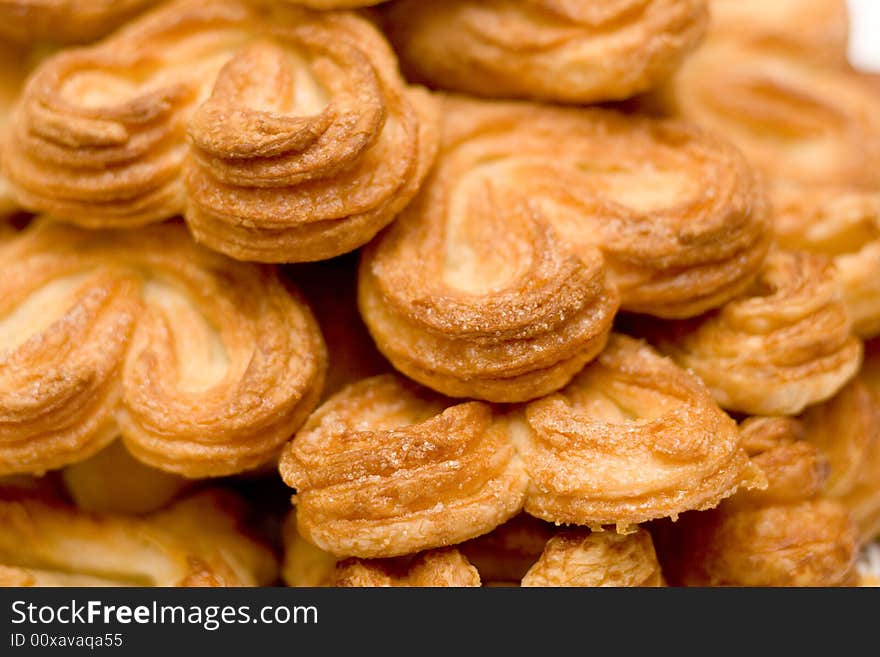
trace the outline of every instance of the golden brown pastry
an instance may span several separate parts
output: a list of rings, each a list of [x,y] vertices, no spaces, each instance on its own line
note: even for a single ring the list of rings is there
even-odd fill
[[[105,35],[151,5],[157,4],[157,0],[0,0],[0,37],[21,43],[29,44],[40,41],[63,44],[84,43]]]
[[[312,8],[312,9],[325,10],[362,7],[379,4],[388,0],[282,0],[290,3]]]
[[[78,508],[98,513],[142,514],[157,510],[166,506],[190,485],[189,479],[148,466],[132,457],[121,440],[116,440],[107,447],[88,459],[68,466],[62,470],[62,478],[68,493]]]
[[[332,397],[315,412],[283,452],[279,468],[284,481],[296,490],[297,526],[304,539],[335,555],[369,558],[407,555],[426,549],[451,545],[488,532],[520,511],[528,481],[508,436],[504,417],[495,417],[489,405],[478,402],[455,403],[392,375],[382,375],[353,384]]]
[[[558,533],[558,529],[552,524],[522,513],[488,533],[457,546],[461,552],[476,568],[484,585],[495,585],[518,586],[525,575],[541,556],[548,542]]]
[[[762,488],[765,484],[762,474],[750,461],[740,445],[740,435],[734,422],[717,406],[700,380],[638,340],[615,334],[600,357],[558,393],[530,403],[525,410],[525,422],[512,424],[512,434],[531,481],[524,508],[528,513],[552,522],[585,525],[599,530],[604,525],[616,525],[619,531],[651,519],[676,516],[686,510],[711,508],[740,488]]]
[[[30,55],[24,47],[6,42],[0,41],[0,89],[0,143],[4,139],[10,115],[15,102],[18,97],[30,63]],[[14,198],[7,182],[0,172],[0,220],[17,211],[19,207]],[[2,162],[3,152],[0,148],[0,162]]]
[[[277,568],[273,552],[244,533],[241,525],[242,511],[240,501],[230,494],[215,490],[205,492],[175,504],[167,510],[142,518],[88,513],[60,503],[51,503],[24,496],[0,498],[0,586],[264,586],[273,582]]]
[[[480,587],[480,577],[477,571],[456,548],[445,548],[425,552],[411,559],[401,561],[395,560],[363,560],[355,558],[346,559],[336,566],[335,577],[335,587]]]
[[[825,65],[831,64],[843,67],[847,65],[847,51],[849,31],[849,17],[846,0],[776,0],[769,2],[762,0],[711,0],[709,4],[711,16],[708,42],[713,43],[723,39],[742,44],[787,52],[799,57],[811,58]]]
[[[705,0],[596,0],[581,3],[564,0],[400,0],[390,5],[386,17],[387,30],[407,70],[417,78],[443,88],[491,97],[515,97],[579,103],[624,99],[651,88],[669,76],[686,56],[701,40],[706,28],[708,14]]]
[[[445,98],[442,107],[445,123],[440,158],[420,194],[388,231],[365,249],[359,279],[361,312],[380,350],[404,374],[445,394],[508,402],[523,401],[557,390],[603,348],[619,298],[623,309],[669,317],[689,317],[726,302],[749,284],[765,255],[769,235],[763,198],[739,153],[684,124],[629,117],[602,110],[569,110],[532,105]]]
[[[434,103],[423,90],[407,87],[397,71],[395,57],[379,32],[367,20],[348,12],[317,12],[280,4],[250,4],[241,0],[176,0],[132,22],[106,40],[86,49],[64,51],[46,61],[30,79],[12,123],[3,165],[18,200],[28,208],[51,213],[57,218],[89,227],[134,226],[158,221],[183,212],[198,241],[238,259],[268,261],[320,260],[349,251],[368,241],[408,203],[434,157]]]
[[[272,267],[238,263],[194,245],[182,224],[168,224],[128,231],[91,231],[40,221],[0,247],[5,274],[0,279],[0,473],[37,473],[84,460],[121,435],[133,456],[152,466],[192,478],[236,473],[270,461],[317,403],[327,357],[315,320],[297,293],[281,283]]]
[[[693,320],[645,327],[661,351],[702,378],[720,405],[727,409],[753,414],[774,415],[792,415],[800,413],[807,405],[829,399],[858,371],[862,355],[862,344],[851,332],[852,324],[833,265],[824,256],[777,250],[769,255],[758,278],[747,292],[718,311]]]
[[[650,532],[640,528],[634,533],[624,535],[605,531],[572,530],[560,532],[548,542],[539,560],[529,570],[522,581],[522,587],[657,587],[665,585],[654,549]]]
[[[782,246],[825,254],[835,258],[857,334],[867,338],[880,332],[880,216],[880,90],[866,76],[829,64],[829,56],[816,63],[804,53],[714,36],[685,65],[660,96],[660,104],[667,113],[693,121],[732,140],[768,180],[777,235]],[[800,13],[807,17],[811,11],[804,6]],[[827,3],[814,3],[817,11]]]
[[[778,418],[750,418],[742,424],[745,447],[768,477],[769,485],[765,491],[749,491],[735,495],[713,510],[686,514],[676,523],[661,527],[655,536],[661,546],[658,550],[665,575],[675,585],[704,586],[832,586],[853,584],[855,563],[858,550],[857,530],[845,507],[840,502],[817,498],[828,472],[827,462],[816,446],[799,439],[801,429],[796,419]]]
[[[824,495],[842,503],[847,507],[859,528],[861,542],[867,542],[880,535],[880,377],[880,353],[874,343],[866,352],[865,365],[857,377],[828,402],[812,407],[804,414],[805,438],[818,447],[829,460],[830,473],[823,489]]]

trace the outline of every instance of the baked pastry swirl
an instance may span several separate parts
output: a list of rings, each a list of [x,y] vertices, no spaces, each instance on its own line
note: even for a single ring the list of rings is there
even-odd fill
[[[631,117],[601,110],[569,110],[532,105],[447,98],[443,101],[444,131],[439,160],[417,198],[387,231],[364,250],[359,281],[361,312],[380,350],[404,374],[445,394],[508,402],[525,401],[558,389],[603,348],[619,299],[623,309],[669,317],[689,317],[726,302],[749,284],[765,255],[769,234],[764,202],[750,171],[736,151],[683,124]]]
[[[634,533],[623,535],[612,532],[591,532],[587,530],[572,530],[560,532],[548,542],[540,558],[529,570],[522,581],[522,587],[657,587],[665,585],[649,531],[640,528]]]
[[[604,353],[561,392],[520,407],[501,409],[479,402],[454,402],[392,375],[383,375],[351,385],[328,400],[314,413],[281,455],[280,470],[286,483],[296,489],[297,529],[304,539],[330,554],[366,558],[393,557],[455,544],[488,533],[522,510],[550,522],[591,526],[616,525],[621,532],[642,521],[713,506],[739,488],[763,487],[763,478],[739,446],[739,434],[733,421],[719,409],[698,379],[636,340],[615,335]]]
[[[648,326],[647,330],[661,351],[701,377],[722,407],[751,414],[776,415],[796,415],[807,406],[830,398],[858,372],[862,356],[862,344],[851,332],[851,322],[833,266],[825,257],[806,253],[777,250],[770,254],[751,289],[716,312],[688,321]]]
[[[763,477],[741,448],[736,424],[716,405],[701,381],[643,343],[621,335],[614,335],[605,351],[558,393],[530,403],[525,410],[525,422],[512,424],[512,433],[530,480],[525,511],[548,521],[589,526],[596,529],[614,523],[620,531],[653,518],[676,517],[685,510],[710,508],[739,488],[764,487]]]
[[[686,514],[676,523],[662,527],[656,534],[664,573],[674,585],[706,586],[835,586],[853,584],[858,545],[856,528],[845,506],[837,502],[817,497],[828,473],[827,461],[816,447],[802,440],[798,421],[790,418],[749,418],[742,425],[745,447],[768,477],[767,490],[738,493],[711,511]]]
[[[769,3],[758,0],[709,0],[711,18],[708,42],[713,43],[723,39],[750,46],[755,46],[810,59],[825,65],[830,64],[846,67],[849,30],[849,18],[846,0],[779,0]]]
[[[830,462],[830,474],[823,488],[823,494],[846,505],[860,530],[860,540],[865,543],[880,535],[880,350],[875,342],[866,349],[865,363],[858,376],[829,401],[812,407],[803,416],[805,438],[820,449]]]
[[[757,45],[713,36],[686,64],[661,96],[665,112],[694,121],[731,139],[768,180],[776,231],[781,246],[825,254],[834,257],[858,335],[869,337],[880,332],[880,306],[878,302],[880,271],[880,92],[865,76],[820,62],[797,50]]]
[[[2,246],[3,275],[0,289],[0,474],[44,471],[87,459],[120,435],[132,454],[149,465],[192,478],[238,473],[271,460],[318,402],[326,359],[323,342],[311,314],[296,292],[284,286],[271,267],[239,263],[194,245],[182,224],[167,224],[128,231],[91,231],[40,221]]]
[[[559,531],[555,525],[526,514],[521,513],[487,534],[468,541],[457,546],[460,551],[476,568],[484,585],[493,586],[519,586],[526,573],[540,558],[547,544]]]
[[[39,41],[61,44],[86,43],[105,35],[151,5],[157,4],[157,0],[0,0],[0,37],[17,42],[29,44]]]
[[[456,548],[446,548],[426,552],[401,562],[397,560],[376,560],[368,561],[355,558],[349,558],[337,564],[335,574],[335,587],[480,587],[480,578],[477,571]]]
[[[398,213],[414,194],[433,157],[435,136],[433,103],[423,90],[408,87],[397,72],[395,57],[379,32],[365,19],[347,12],[319,12],[278,4],[250,4],[241,0],[176,0],[131,23],[106,40],[90,48],[65,51],[49,59],[31,76],[12,124],[4,165],[17,197],[27,208],[48,212],[62,220],[90,227],[134,226],[158,221],[182,212],[198,241],[238,259],[270,262],[318,260],[349,251],[368,241]]]
[[[242,506],[240,500],[226,492],[210,490],[182,501],[164,511],[142,518],[87,513],[58,502],[50,502],[24,496],[0,498],[0,586],[266,586],[273,582],[278,567],[271,551],[242,530]]]
[[[324,403],[311,417],[286,448],[279,463],[283,481],[296,489],[297,527],[304,538],[320,548],[337,555],[371,558],[407,555],[431,548],[451,545],[490,531],[521,510],[528,479],[507,436],[505,422],[495,417],[489,405],[478,402],[455,403],[391,375],[381,375],[349,386]]]
[[[708,14],[705,0],[602,0],[583,3],[560,0],[400,0],[390,5],[385,17],[388,31],[406,70],[417,78],[443,88],[491,97],[514,97],[580,103],[625,99],[651,88],[671,74],[690,51],[699,43],[706,29]]]

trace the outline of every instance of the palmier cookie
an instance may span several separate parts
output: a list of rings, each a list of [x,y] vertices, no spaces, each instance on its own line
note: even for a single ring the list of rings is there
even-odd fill
[[[587,103],[628,98],[649,89],[668,77],[702,38],[706,28],[708,14],[705,0],[604,0],[578,3],[559,0],[401,0],[390,5],[385,17],[388,34],[399,53],[405,70],[416,78],[442,88],[491,97],[526,98],[577,103]]]
[[[490,531],[521,510],[527,484],[526,475],[509,439],[503,418],[495,417],[490,406],[480,402],[455,403],[389,374],[352,384],[321,405],[283,452],[279,469],[285,482],[296,489],[297,526],[304,538],[324,550],[340,556],[393,557],[458,543]]]
[[[726,500],[715,510],[686,514],[676,523],[671,523],[656,534],[664,573],[674,585],[719,586],[827,586],[847,585],[853,583],[858,544],[856,527],[844,505],[818,497],[828,470],[827,463],[817,447],[800,439],[802,434],[797,419],[776,417],[772,418],[750,418],[742,426],[745,447],[766,475],[769,483],[767,490],[741,492]]]
[[[763,477],[740,446],[740,435],[734,422],[717,406],[700,380],[638,340],[615,334],[604,352],[558,393],[530,403],[525,409],[524,422],[511,423],[511,433],[530,480],[524,510],[547,521],[588,526],[597,530],[612,523],[622,530],[651,519],[676,516],[686,510],[711,508],[740,488],[764,487]]]
[[[684,124],[631,117],[603,110],[570,110],[515,103],[493,103],[447,97],[442,106],[445,119],[442,153],[419,195],[394,224],[364,250],[359,281],[360,309],[378,347],[400,372],[445,394],[507,402],[529,400],[560,388],[603,348],[619,300],[623,309],[669,317],[689,317],[721,304],[743,290],[755,275],[766,252],[769,233],[764,201],[744,160],[735,150]]]
[[[866,362],[858,376],[829,401],[809,408],[803,417],[805,438],[822,451],[829,463],[830,473],[823,487],[823,495],[843,503],[849,510],[859,529],[861,542],[867,542],[880,535],[880,352],[873,346],[866,353]]]
[[[30,78],[12,123],[3,165],[18,200],[25,206],[86,227],[135,226],[158,221],[182,212],[197,240],[236,259],[278,262],[326,259],[366,243],[399,212],[414,194],[433,157],[436,134],[433,102],[423,90],[408,87],[399,75],[391,48],[370,21],[348,12],[320,12],[279,4],[252,4],[239,0],[177,0],[143,16],[96,46],[62,52],[48,59]]]
[[[284,286],[272,267],[239,263],[194,245],[182,224],[169,224],[127,231],[90,231],[41,221],[1,246],[4,269],[0,291],[0,474],[46,471],[86,459],[121,434],[128,450],[147,464],[189,477],[225,475],[249,469],[271,460],[318,402],[326,359],[324,345],[312,315],[295,291]]]
[[[862,356],[862,344],[851,332],[852,325],[832,263],[822,256],[777,250],[769,255],[761,272],[751,289],[716,312],[688,321],[645,326],[661,351],[702,378],[720,405],[727,409],[753,414],[774,415],[796,415],[808,405],[829,399],[858,372]]]
[[[520,584],[524,587],[659,587],[665,584],[650,533],[642,527],[633,533],[621,534],[606,531],[594,532],[582,529],[563,531],[550,539],[538,561],[529,570]]]
[[[168,509],[146,517],[133,517],[87,513],[62,503],[35,499],[22,495],[0,497],[0,586],[267,586],[275,580],[277,566],[272,550],[247,535],[242,526],[242,502],[227,492],[210,490],[177,503]]]
[[[711,43],[686,64],[662,97],[667,112],[693,121],[729,137],[768,179],[776,231],[781,246],[831,255],[835,259],[858,334],[866,338],[880,333],[880,216],[880,91],[864,76],[765,48],[746,48],[738,42]]]
[[[772,51],[813,60],[824,65],[832,64],[844,68],[848,66],[847,54],[849,31],[849,16],[846,0],[776,0],[770,3],[759,0],[710,0],[709,6],[711,15],[709,34],[706,42],[713,43],[724,39],[745,46],[766,48]]]
[[[616,336],[604,354],[561,393],[517,409],[499,409],[480,402],[454,402],[390,375],[368,379],[344,389],[319,408],[284,451],[279,468],[286,483],[296,489],[297,528],[306,540],[335,555],[367,558],[396,556],[451,545],[489,532],[522,510],[552,522],[595,526],[614,525],[625,531],[638,522],[714,505],[740,487],[762,486],[764,481],[740,448],[736,426],[714,403],[700,381],[639,342]]]
[[[151,5],[158,4],[158,0],[0,0],[0,36],[11,41],[26,44],[45,42],[56,44],[86,43],[107,34]]]

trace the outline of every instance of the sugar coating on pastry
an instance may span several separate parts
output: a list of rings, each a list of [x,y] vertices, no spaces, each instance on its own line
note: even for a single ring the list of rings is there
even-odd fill
[[[238,259],[274,262],[321,260],[358,248],[389,223],[415,193],[435,154],[435,105],[424,90],[407,86],[398,72],[395,56],[379,31],[368,20],[349,12],[318,12],[277,3],[252,4],[241,0],[177,0],[150,12],[93,47],[62,52],[46,61],[29,81],[13,121],[3,164],[17,199],[27,208],[51,213],[59,219],[90,227],[137,226],[183,213],[198,241]]]
[[[170,224],[125,231],[89,231],[41,220],[0,247],[5,268],[0,285],[0,473],[38,473],[87,459],[121,435],[130,453],[149,465],[192,478],[237,473],[270,461],[318,402],[326,359],[325,348],[314,319],[297,292],[280,281],[273,267],[236,262],[195,245],[182,225]]]
[[[121,440],[116,440],[95,455],[83,461],[68,466],[62,470],[62,477],[66,490],[78,508],[99,513],[143,514],[163,508],[187,488],[191,482],[182,476],[150,467],[131,456]]]
[[[646,329],[661,351],[702,378],[720,405],[726,409],[761,415],[792,415],[800,413],[806,406],[829,399],[858,372],[862,356],[862,342],[852,335],[852,324],[833,265],[826,257],[807,253],[777,250],[769,255],[758,278],[746,293],[715,312],[694,320],[650,326]]]
[[[157,4],[157,0],[0,0],[0,36],[11,41],[27,44],[39,41],[62,44],[85,43],[104,36],[151,5]]]
[[[585,525],[599,530],[604,525],[616,525],[619,530],[655,518],[674,517],[687,510],[711,508],[740,488],[762,488],[765,480],[740,446],[740,435],[734,422],[717,406],[700,380],[642,342],[615,334],[604,352],[559,392],[528,404],[524,422],[511,424],[511,432],[531,481],[524,509],[530,514],[552,522]]]
[[[445,394],[507,402],[524,401],[557,390],[603,348],[619,298],[622,309],[670,317],[689,317],[726,302],[750,283],[766,252],[769,235],[765,203],[750,170],[736,151],[685,124],[632,117],[597,109],[577,111],[517,103],[493,103],[448,97],[443,101],[444,131],[439,159],[416,199],[387,231],[365,249],[359,279],[361,312],[379,348],[402,373]]]
[[[657,587],[665,585],[649,531],[639,528],[636,532],[624,535],[605,531],[593,532],[581,529],[560,532],[548,542],[540,558],[529,570],[522,581],[522,587]]]
[[[285,483],[296,489],[297,527],[303,537],[321,549],[337,555],[369,558],[398,556],[458,543],[490,531],[520,511],[527,484],[526,475],[507,436],[505,420],[494,416],[489,405],[478,402],[455,403],[392,375],[382,375],[348,386],[319,407],[284,450],[279,468]]]
[[[390,5],[384,19],[390,37],[401,57],[404,68],[414,77],[441,88],[492,97],[515,97],[579,103],[624,99],[645,91],[667,78],[702,38],[707,24],[708,13],[705,0],[603,0],[579,3],[560,0],[400,0]]]
[[[711,511],[687,514],[656,536],[663,548],[659,550],[665,574],[672,584],[698,586],[836,586],[852,584],[858,547],[857,529],[844,505],[817,496],[828,471],[827,464],[815,446],[801,440],[797,420],[777,418],[751,418],[742,424],[744,441],[752,456],[765,471],[769,484],[765,491],[737,494]]]
[[[830,255],[835,260],[857,333],[865,338],[880,333],[880,125],[880,91],[865,75],[828,65],[827,57],[817,63],[804,54],[774,47],[714,37],[690,59],[661,95],[661,104],[668,113],[691,120],[730,139],[767,178],[775,226],[780,244],[786,247]],[[805,6],[801,14],[811,13]]]
[[[278,568],[272,551],[242,530],[243,507],[240,500],[228,492],[209,490],[179,502],[168,509],[145,517],[134,517],[88,513],[62,503],[45,501],[24,495],[0,497],[0,585],[9,586],[266,586],[273,582]]]
[[[366,560],[351,558],[342,561],[336,566],[334,585],[338,587],[477,587],[481,585],[479,573],[456,548],[444,548],[427,551],[401,563],[391,560]]]

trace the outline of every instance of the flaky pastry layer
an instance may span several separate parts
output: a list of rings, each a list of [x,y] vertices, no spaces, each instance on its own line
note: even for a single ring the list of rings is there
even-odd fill
[[[753,466],[740,446],[740,435],[734,422],[718,407],[701,381],[640,341],[615,334],[604,352],[558,393],[530,403],[525,410],[525,422],[512,424],[512,435],[531,481],[524,510],[547,521],[588,526],[597,529],[613,523],[621,530],[651,519],[673,516],[688,510],[712,508],[739,488],[761,488],[766,484],[759,470]]]
[[[751,414],[792,415],[799,413],[808,405],[829,399],[858,372],[862,356],[862,344],[852,333],[852,323],[834,267],[826,257],[806,253],[775,250],[769,255],[757,279],[749,290],[717,311],[693,320],[645,327],[661,351],[701,377],[722,407]]]
[[[655,552],[651,534],[641,527],[637,532],[623,535],[605,531],[571,530],[560,532],[548,542],[540,558],[529,570],[522,581],[522,587],[659,587],[665,584]]]
[[[286,483],[296,489],[297,527],[301,536],[321,549],[340,556],[391,557],[454,544],[488,533],[522,510],[551,522],[591,526],[615,525],[621,532],[642,521],[713,506],[739,488],[763,487],[764,479],[739,446],[739,434],[733,421],[719,409],[699,380],[638,341],[615,335],[606,351],[562,392],[515,409],[501,409],[479,402],[454,402],[392,375],[383,375],[351,385],[322,404],[283,452],[279,470]],[[479,545],[461,548],[468,554],[480,554]],[[498,573],[488,573],[489,581],[497,581]]]
[[[359,281],[361,312],[380,350],[404,374],[445,394],[508,402],[529,400],[560,388],[603,348],[620,297],[621,308],[668,317],[693,316],[730,299],[751,282],[765,254],[769,235],[765,205],[749,169],[736,151],[683,124],[626,116],[602,110],[570,110],[515,103],[493,103],[449,97],[443,101],[444,132],[439,160],[417,198],[388,230],[364,250]]]
[[[247,535],[241,528],[242,510],[240,500],[228,493],[215,490],[204,492],[175,504],[167,510],[142,518],[87,513],[59,502],[49,502],[24,496],[0,498],[0,586],[266,586],[273,582],[278,568],[271,550]]]
[[[371,22],[349,12],[316,12],[292,6],[231,0],[176,0],[134,21],[100,44],[51,56],[30,78],[13,121],[3,164],[17,199],[27,208],[51,213],[59,219],[90,227],[134,226],[158,221],[182,212],[198,241],[238,259],[274,262],[323,260],[363,245],[394,218],[414,194],[435,152],[434,105],[425,91],[407,86],[399,74],[391,49]]]
[[[225,475],[249,469],[271,460],[318,402],[326,360],[324,345],[312,315],[297,293],[279,280],[274,268],[236,262],[195,245],[182,225],[170,224],[126,231],[91,231],[40,221],[0,247],[5,268],[0,285],[0,473],[41,472],[87,459],[121,434],[129,452],[147,464],[190,477]]]
[[[349,386],[321,405],[283,452],[279,468],[286,483],[297,490],[296,498],[298,531],[315,546],[340,556],[391,557],[454,544],[490,531],[521,510],[528,480],[501,422],[486,403],[475,402],[455,403],[391,375],[382,375]]]
[[[399,53],[405,69],[417,78],[438,87],[490,97],[514,97],[580,103],[625,99],[651,88],[669,76],[701,40],[706,28],[708,13],[704,0],[597,0],[581,3],[560,0],[400,0],[390,5],[385,17],[389,35]]]
[[[684,515],[678,522],[665,526],[658,534],[663,571],[673,584],[695,586],[847,586],[854,582],[858,542],[857,530],[845,506],[838,502],[817,497],[829,471],[823,455],[815,446],[802,440],[798,422],[790,418],[748,418],[742,426],[746,449],[766,474],[769,484],[765,491],[745,491],[722,502],[717,509]]]

